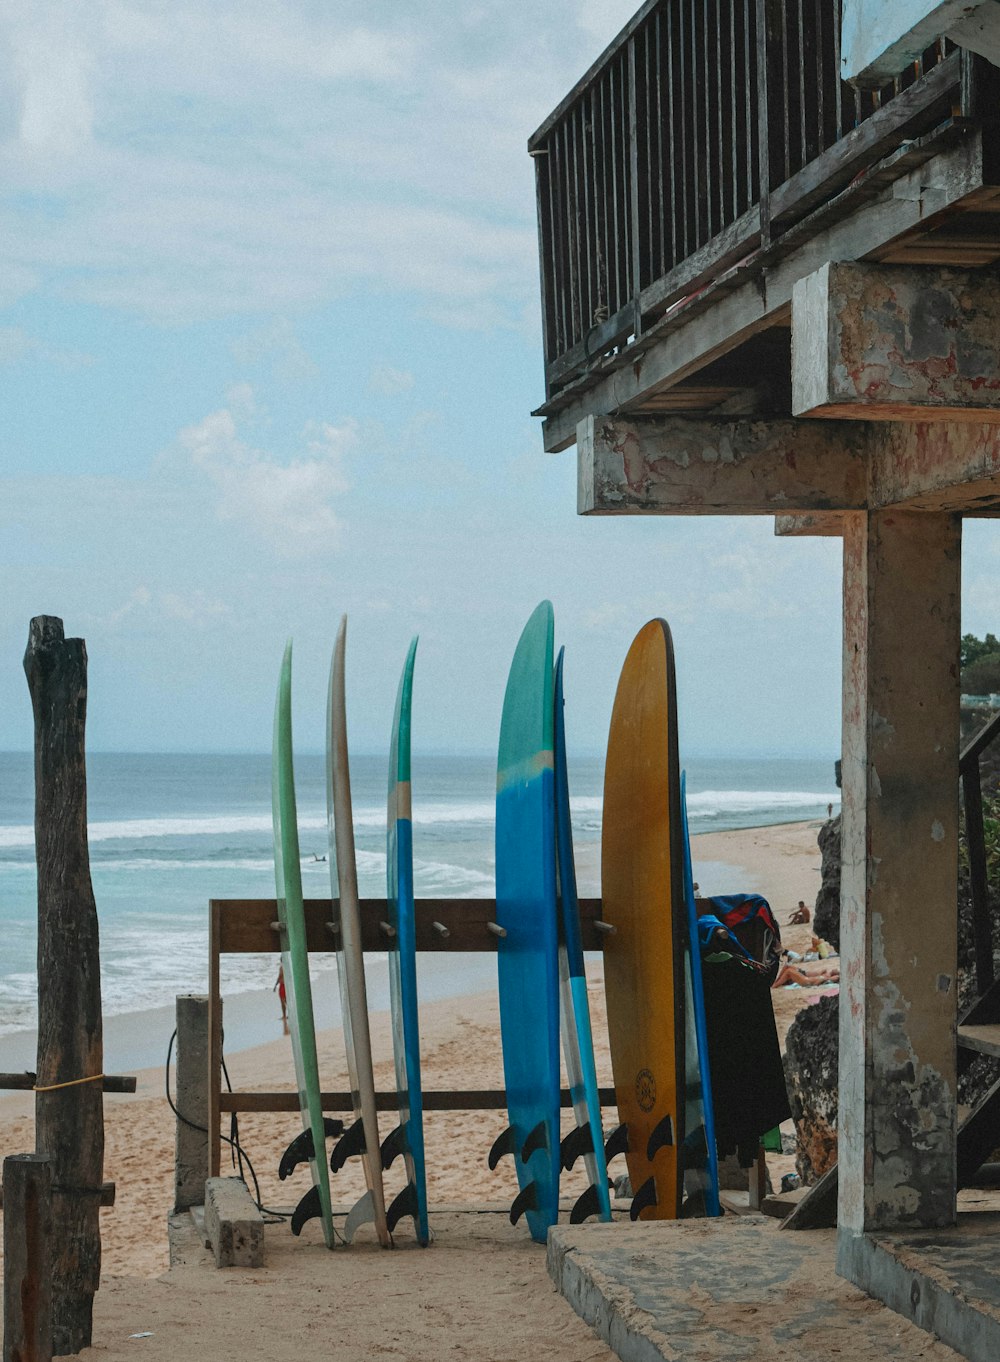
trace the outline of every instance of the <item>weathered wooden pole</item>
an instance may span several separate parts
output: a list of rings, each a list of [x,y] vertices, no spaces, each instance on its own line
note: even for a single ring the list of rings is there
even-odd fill
[[[4,1218],[4,1311],[3,1362],[49,1362],[53,1355],[51,1272],[52,1233],[50,1160],[42,1154],[23,1154],[6,1157],[3,1162]]]
[[[35,827],[38,897],[38,1035],[36,1103],[36,1151],[49,1156],[52,1164],[53,1274],[53,1342],[55,1355],[74,1354],[91,1344],[93,1298],[100,1281],[101,1251],[99,1208],[102,1191],[104,1142],[102,1080],[103,1052],[98,920],[89,867],[85,758],[86,650],[83,639],[65,639],[61,619],[41,615],[31,621],[24,664],[35,716]]]

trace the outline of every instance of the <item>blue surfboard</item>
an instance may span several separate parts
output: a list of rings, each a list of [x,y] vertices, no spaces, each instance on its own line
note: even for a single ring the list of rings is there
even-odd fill
[[[513,1224],[525,1213],[532,1238],[541,1243],[558,1217],[560,1088],[553,734],[553,610],[546,600],[532,614],[518,642],[508,677],[500,729],[496,806],[496,917],[503,934],[498,941],[498,978],[502,1045],[509,1125],[490,1150],[491,1169],[505,1152],[514,1156],[520,1191],[510,1210]]]
[[[554,711],[554,770],[559,911],[559,946],[558,950],[563,1053],[577,1126],[561,1144],[561,1165],[568,1170],[582,1152],[590,1185],[574,1205],[570,1223],[580,1223],[593,1214],[606,1221],[612,1219],[604,1142],[582,942],[572,834],[565,731],[563,677],[564,651],[561,647],[556,664]]]
[[[411,1215],[420,1245],[429,1243],[418,1022],[411,802],[411,719],[413,672],[418,639],[412,639],[398,687],[390,748],[387,818],[387,900],[389,921],[393,931],[389,941],[388,958],[393,1044],[400,1125],[382,1142],[382,1166],[388,1170],[398,1153],[403,1153],[407,1179],[406,1185],[388,1208],[387,1217],[390,1233],[403,1215]]]
[[[683,865],[687,928],[687,946],[684,953],[685,995],[685,1054],[686,1088],[684,1189],[686,1201],[692,1200],[692,1208],[703,1200],[704,1213],[710,1216],[720,1216],[718,1168],[704,993],[698,933],[686,799],[686,774],[681,771],[680,782],[683,841]]]

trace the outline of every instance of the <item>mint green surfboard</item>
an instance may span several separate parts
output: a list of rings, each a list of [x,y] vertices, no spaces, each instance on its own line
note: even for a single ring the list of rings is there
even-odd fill
[[[282,949],[281,954],[288,1004],[289,1028],[304,1131],[287,1149],[279,1166],[279,1177],[285,1179],[300,1161],[309,1160],[314,1186],[300,1201],[292,1217],[291,1228],[297,1236],[308,1219],[320,1217],[327,1248],[335,1247],[326,1146],[326,1133],[339,1134],[340,1122],[324,1122],[321,1104],[313,1008],[307,950],[294,781],[291,716],[292,645],[289,640],[284,653],[275,708],[272,756],[272,798],[276,897]]]

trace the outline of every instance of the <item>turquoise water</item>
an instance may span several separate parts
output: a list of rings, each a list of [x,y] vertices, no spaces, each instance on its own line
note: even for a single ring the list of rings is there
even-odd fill
[[[91,870],[100,916],[104,1006],[107,1014],[130,1012],[171,1003],[178,992],[204,991],[207,979],[207,905],[209,898],[274,897],[269,756],[90,754],[88,767]],[[415,880],[418,897],[493,897],[494,759],[414,756],[412,773]],[[730,761],[693,759],[686,762],[692,834],[825,816],[828,802],[839,805],[831,760]],[[34,1025],[35,901],[32,758],[27,754],[0,754],[0,925],[5,943],[0,968],[0,1035]],[[354,810],[361,895],[385,895],[386,759],[352,757]],[[295,761],[305,896],[329,897],[329,867],[317,858],[326,854],[324,763],[319,756],[301,756]],[[574,832],[581,858],[599,844],[603,764],[593,759],[570,764]],[[272,986],[276,962],[269,957],[225,957],[222,986],[229,991]]]

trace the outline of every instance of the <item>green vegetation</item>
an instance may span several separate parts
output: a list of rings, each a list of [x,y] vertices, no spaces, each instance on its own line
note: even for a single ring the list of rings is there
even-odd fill
[[[961,640],[960,655],[962,693],[970,695],[984,695],[1000,691],[1000,640],[993,633],[987,633],[982,641],[971,634],[964,635]]]

